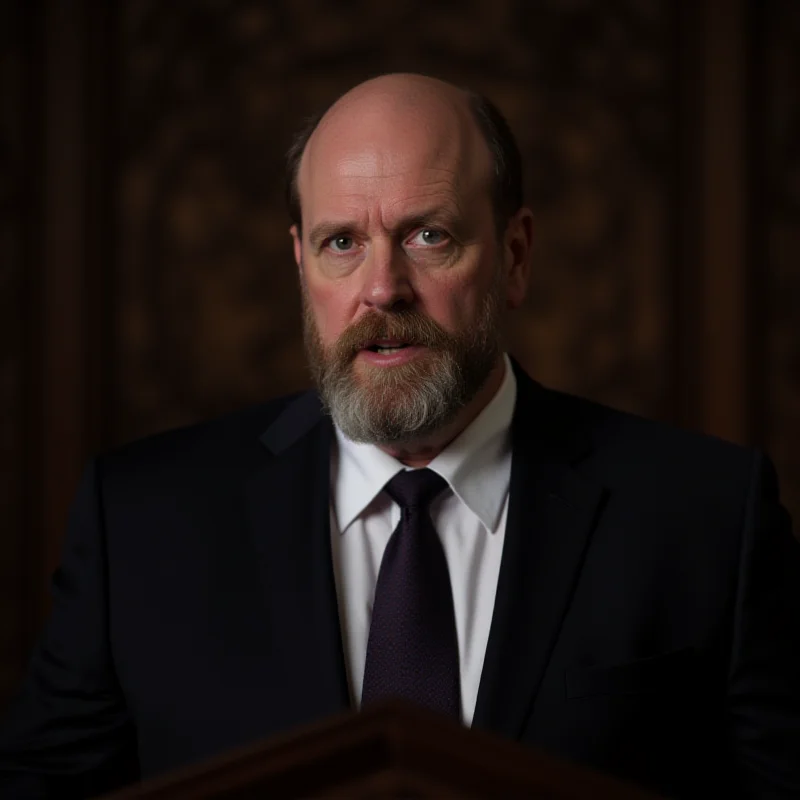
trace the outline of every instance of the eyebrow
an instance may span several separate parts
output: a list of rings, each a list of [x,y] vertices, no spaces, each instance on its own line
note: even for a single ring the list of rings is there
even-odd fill
[[[316,248],[327,239],[337,234],[341,234],[353,230],[356,226],[348,222],[343,222],[327,221],[318,224],[312,228],[309,234],[309,241],[312,246]]]
[[[393,232],[413,229],[417,227],[440,224],[445,225],[458,229],[461,224],[459,214],[447,207],[438,206],[421,212],[416,212],[401,219],[395,227]],[[318,247],[327,239],[338,234],[343,235],[356,231],[359,225],[350,221],[324,221],[314,226],[309,233],[309,242],[314,248]]]

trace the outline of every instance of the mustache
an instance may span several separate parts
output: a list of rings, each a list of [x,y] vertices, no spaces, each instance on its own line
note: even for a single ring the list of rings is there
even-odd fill
[[[410,345],[423,346],[432,349],[446,349],[451,345],[453,337],[444,330],[439,324],[415,309],[407,309],[402,311],[389,313],[372,311],[366,314],[346,329],[339,338],[334,348],[334,357],[338,360],[348,361],[355,357],[359,351],[379,340],[398,340]]]

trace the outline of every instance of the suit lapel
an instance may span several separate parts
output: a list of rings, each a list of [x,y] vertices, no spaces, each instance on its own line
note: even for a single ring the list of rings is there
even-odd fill
[[[506,536],[492,622],[473,724],[515,738],[519,737],[540,684],[575,587],[588,540],[597,518],[605,490],[581,477],[571,466],[589,450],[589,441],[575,423],[559,416],[561,405],[548,403],[549,393],[535,384],[520,370],[516,369],[518,385],[517,404],[512,428],[513,452]]]
[[[267,609],[278,654],[285,667],[288,691],[297,693],[298,722],[336,713],[348,707],[349,696],[338,614],[330,541],[329,498],[329,480],[331,425],[322,413],[319,400],[314,393],[307,393],[291,403],[261,437],[267,463],[249,480],[246,488],[250,525],[259,560]]]
[[[473,724],[515,738],[520,735],[542,679],[572,595],[589,538],[597,520],[605,493],[603,488],[584,479],[572,466],[589,450],[589,444],[579,427],[563,415],[562,403],[549,403],[549,395],[517,368],[518,394],[512,430],[513,452],[507,530],[490,633]],[[246,487],[250,524],[262,574],[267,612],[290,679],[297,677],[298,723],[335,713],[349,707],[349,693],[340,628],[330,542],[329,513],[331,425],[323,415],[316,394],[308,393],[291,403],[262,436],[267,463],[251,477]]]

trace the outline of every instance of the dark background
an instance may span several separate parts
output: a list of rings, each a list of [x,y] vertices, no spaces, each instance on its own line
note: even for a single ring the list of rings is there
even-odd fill
[[[362,79],[383,71],[420,70],[486,92],[509,117],[526,159],[526,189],[538,222],[533,281],[527,305],[517,316],[512,350],[535,377],[547,384],[676,424],[766,448],[777,462],[787,504],[800,520],[800,45],[800,3],[796,0],[395,0],[198,0],[187,2],[156,0],[2,0],[0,18],[0,709],[18,677],[47,608],[47,581],[56,563],[66,509],[88,455],[150,432],[210,417],[308,384],[300,336],[298,287],[282,200],[282,152],[303,117]]]

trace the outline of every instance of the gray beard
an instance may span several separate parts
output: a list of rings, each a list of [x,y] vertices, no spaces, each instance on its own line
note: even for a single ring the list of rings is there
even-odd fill
[[[329,351],[323,346],[307,299],[304,294],[304,338],[309,364],[326,410],[342,433],[353,441],[381,445],[406,445],[420,440],[448,425],[477,394],[486,382],[502,351],[499,332],[500,300],[499,287],[495,286],[486,299],[476,323],[465,333],[455,335],[447,333],[428,318],[407,323],[420,334],[409,338],[413,341],[428,341],[432,345],[424,355],[407,364],[391,368],[365,368],[357,370],[351,354],[337,351],[336,344]],[[403,312],[375,314],[389,325],[405,326]],[[418,312],[408,312],[407,316],[419,319]]]
[[[323,400],[335,424],[350,440],[378,445],[401,445],[423,438],[449,424],[478,391],[485,380],[468,382],[459,366],[449,353],[429,359],[435,363],[429,368],[421,368],[414,364],[396,368],[402,375],[377,375],[370,379],[369,386],[361,385],[351,369],[348,374],[330,376],[320,385]]]

